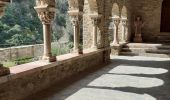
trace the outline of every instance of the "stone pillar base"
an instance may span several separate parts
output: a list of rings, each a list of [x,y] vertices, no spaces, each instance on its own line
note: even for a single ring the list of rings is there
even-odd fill
[[[110,62],[110,49],[103,51],[103,59],[105,64],[111,63]]]
[[[116,55],[117,57],[120,53],[122,46],[120,45],[115,46],[115,45],[111,47],[111,55]]]
[[[42,60],[46,60],[50,62],[56,62],[57,61],[56,56],[48,57],[44,56],[43,55]]]
[[[92,46],[91,49],[93,50],[97,50],[99,48],[96,46]]]
[[[81,50],[76,49],[78,50],[73,50],[73,52],[71,53],[78,54],[83,54],[83,50],[79,49]]]
[[[137,34],[136,36],[135,34],[134,42],[138,43],[142,43],[143,42],[141,34]]]
[[[2,63],[0,66],[0,76],[4,76],[10,74],[10,69],[5,67],[3,67]]]

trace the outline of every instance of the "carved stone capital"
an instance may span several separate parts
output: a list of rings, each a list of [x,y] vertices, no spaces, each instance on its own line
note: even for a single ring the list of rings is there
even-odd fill
[[[73,26],[77,26],[79,22],[78,16],[76,17],[77,16],[73,17],[72,17],[71,21],[73,25]]]
[[[120,18],[113,18],[113,23],[117,26],[118,26],[120,22]]]
[[[43,6],[50,7],[55,7],[55,0],[36,0],[36,6],[38,7],[42,6],[41,7]]]
[[[78,17],[83,15],[83,12],[81,12],[78,10],[70,10],[72,11],[68,11],[68,14],[72,17]]]
[[[122,19],[121,22],[122,20],[122,25],[125,26],[127,26],[128,20],[129,19]]]
[[[79,10],[71,10],[73,11],[68,11],[69,16],[70,14],[72,24],[74,25],[72,26],[77,26],[81,21],[81,19],[80,19],[83,14],[84,13],[77,11]]]
[[[91,17],[93,25],[96,26],[97,26],[98,23],[100,18],[101,18],[101,15],[95,13],[93,14],[89,14],[90,18]]]
[[[36,7],[34,7],[37,12],[40,19],[43,24],[52,24],[50,23],[54,20],[55,14],[55,0],[36,0]]]
[[[97,27],[98,19],[92,19],[92,23],[95,27],[96,25]]]
[[[69,8],[69,10],[74,10],[79,9],[79,2],[78,1],[80,0],[68,0]]]
[[[40,19],[43,24],[51,24],[51,23],[54,19],[55,13],[53,12],[43,11],[45,12],[38,12],[38,15]]]

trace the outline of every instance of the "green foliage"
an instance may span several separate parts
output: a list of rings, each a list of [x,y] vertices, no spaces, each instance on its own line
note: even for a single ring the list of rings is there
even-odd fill
[[[16,65],[17,64],[13,61],[9,61],[5,62],[2,62],[3,66],[6,67],[11,67]]]
[[[13,0],[13,2],[7,6],[7,7],[5,10],[5,14],[0,20],[0,34],[1,32],[0,40],[0,44],[8,44],[21,45],[37,43],[42,43],[43,41],[43,35],[42,24],[40,21],[34,8],[35,4],[35,0]],[[62,37],[64,33],[62,32],[66,32],[72,37],[72,29],[68,14],[67,15],[68,8],[68,4],[67,0],[58,0],[56,6],[57,7],[56,12],[57,10],[56,17],[54,23],[53,34],[52,34],[54,42],[55,40],[59,40]],[[70,40],[73,41],[72,38]]]
[[[28,63],[32,61],[32,57],[20,57],[22,58],[18,58],[14,60],[15,64],[19,65],[22,64]]]
[[[3,67],[12,67],[18,65],[24,64],[27,63],[32,62],[32,59],[34,58],[30,57],[22,57],[9,61],[5,61],[1,63],[5,66]]]
[[[67,47],[63,47],[61,48],[52,48],[52,55],[55,56],[61,55],[64,54],[69,53],[69,49]]]
[[[22,45],[29,44],[38,43],[42,42],[43,38],[42,33],[42,26],[41,22],[40,22],[35,10],[34,9],[35,0],[13,0],[13,3],[9,4],[5,11],[5,15],[0,19],[0,34],[1,32],[0,40],[0,44],[7,44]]]

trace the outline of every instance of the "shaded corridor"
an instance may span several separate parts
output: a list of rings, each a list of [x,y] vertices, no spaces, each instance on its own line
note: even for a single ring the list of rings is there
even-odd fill
[[[91,73],[90,74],[75,82],[68,86],[62,87],[55,85],[48,89],[43,91],[42,92],[30,97],[29,100],[170,100],[170,72],[169,74],[170,66],[170,59],[161,58],[141,57],[128,57],[121,56],[117,57],[112,57],[111,64],[107,65],[107,66],[100,69],[95,72]]]

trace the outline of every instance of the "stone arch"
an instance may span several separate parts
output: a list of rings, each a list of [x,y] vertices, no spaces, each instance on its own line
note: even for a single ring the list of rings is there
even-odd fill
[[[92,31],[93,29],[93,22],[92,17],[93,15],[96,16],[98,15],[98,11],[97,2],[96,0],[84,0],[84,4],[83,8],[84,6],[83,13],[83,43],[85,44],[84,47],[85,48],[91,48],[93,39],[92,37],[93,37]]]
[[[114,3],[112,9],[112,17],[120,18],[120,14],[119,5],[116,3]]]
[[[170,12],[169,14],[170,8],[170,0],[163,0],[162,5],[161,19],[161,32],[170,32],[169,24],[170,22]]]
[[[128,18],[127,11],[127,7],[125,6],[124,5],[121,11],[121,18],[126,19]]]

